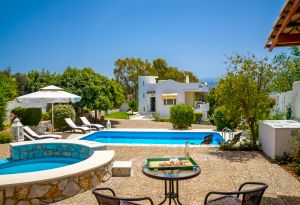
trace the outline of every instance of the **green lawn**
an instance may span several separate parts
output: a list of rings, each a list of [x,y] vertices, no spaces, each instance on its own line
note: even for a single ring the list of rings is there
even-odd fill
[[[125,112],[115,112],[117,113],[113,113],[106,115],[105,114],[105,118],[121,119],[128,119],[130,114],[129,114]]]

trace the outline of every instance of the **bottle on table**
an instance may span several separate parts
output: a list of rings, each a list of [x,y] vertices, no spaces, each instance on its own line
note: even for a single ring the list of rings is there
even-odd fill
[[[190,155],[188,141],[188,139],[185,144],[184,153],[184,157],[187,159],[189,159]]]

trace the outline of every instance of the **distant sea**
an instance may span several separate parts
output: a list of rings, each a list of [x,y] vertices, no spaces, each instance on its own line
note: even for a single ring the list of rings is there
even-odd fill
[[[219,78],[215,77],[214,78],[212,77],[210,78],[203,78],[199,80],[204,83],[205,82],[207,82],[210,89],[216,87],[217,86],[219,82]]]

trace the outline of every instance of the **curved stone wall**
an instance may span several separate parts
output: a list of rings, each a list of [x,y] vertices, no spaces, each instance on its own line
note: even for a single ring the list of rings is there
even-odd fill
[[[49,153],[53,154],[50,156],[72,156],[72,153],[77,152],[84,160],[78,163],[63,167],[49,170],[27,173],[4,175],[0,175],[0,204],[8,205],[12,204],[21,205],[52,203],[75,195],[84,191],[89,190],[101,183],[107,181],[110,177],[111,169],[114,155],[114,151],[105,151],[106,147],[98,143],[93,143],[79,140],[59,140],[55,141],[50,140],[48,141],[34,143],[32,141],[28,144],[24,143],[13,143],[11,146],[11,153],[15,160],[20,159],[26,159],[43,156],[49,157]],[[40,149],[42,151],[35,152]]]

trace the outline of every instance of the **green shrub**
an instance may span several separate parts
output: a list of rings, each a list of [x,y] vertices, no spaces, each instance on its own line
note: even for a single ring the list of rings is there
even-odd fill
[[[290,105],[289,104],[286,108],[286,119],[289,120],[292,118],[292,106]]]
[[[227,127],[233,130],[237,126],[236,123],[235,123],[227,117],[225,108],[222,106],[218,107],[217,107],[214,112],[214,124],[216,125],[217,129],[217,130],[221,130],[226,127]]]
[[[138,104],[137,100],[133,100],[135,99],[131,100],[128,102],[129,109],[130,108],[132,110],[132,114],[133,112],[138,110]]]
[[[153,114],[152,112],[152,117],[153,117],[155,121],[159,121],[160,116],[159,113],[155,112]]]
[[[222,141],[219,145],[219,149],[223,151],[258,151],[259,149],[259,147],[257,146],[253,146],[253,144],[249,141],[244,141],[238,145],[234,145],[230,143],[222,143]]]
[[[186,129],[191,126],[194,121],[195,116],[194,115],[194,111],[192,107],[191,106],[183,105],[175,105],[170,108],[170,114],[171,122],[174,128],[177,129]]]
[[[197,123],[203,120],[202,119],[203,114],[198,112],[199,113],[194,113],[195,118],[194,123]]]
[[[8,143],[12,142],[11,132],[10,134],[9,130],[5,130],[5,131],[0,132],[0,144]]]
[[[275,156],[275,162],[276,162],[281,165],[289,164],[294,162],[294,157],[291,155],[285,152],[284,152],[282,156]]]
[[[298,176],[300,176],[300,164],[296,164],[295,171]]]
[[[274,114],[269,116],[268,119],[269,120],[284,120],[286,118],[285,114],[280,113],[276,113]]]
[[[11,112],[18,117],[23,125],[35,126],[38,125],[42,118],[42,112],[41,108],[26,108],[16,107],[18,108],[14,108]]]
[[[6,119],[6,103],[2,104],[3,102],[0,101],[0,130],[3,130],[5,126],[4,127],[4,123]]]
[[[75,120],[76,114],[74,109],[72,105],[68,104],[57,104],[59,105],[54,105],[54,111],[53,109],[54,117],[54,125],[55,129],[60,130],[64,130],[68,127],[65,121],[65,118],[71,118],[74,122]],[[50,118],[52,118],[51,115],[52,115],[52,111],[50,109],[49,113],[51,113],[50,116]]]
[[[291,140],[294,145],[294,150],[292,151],[294,151],[293,155],[294,154],[295,159],[299,161],[300,163],[300,133],[299,133],[291,138],[293,139]]]
[[[18,107],[14,108],[11,112],[12,113],[21,120],[25,115],[25,112],[26,108]]]
[[[51,120],[50,115],[50,113],[49,112],[46,112],[42,113],[42,120],[44,121]]]

